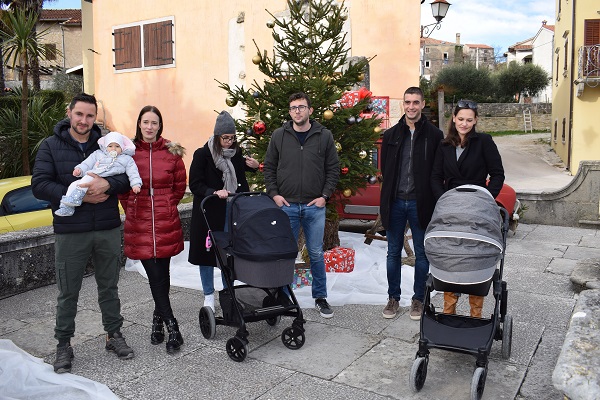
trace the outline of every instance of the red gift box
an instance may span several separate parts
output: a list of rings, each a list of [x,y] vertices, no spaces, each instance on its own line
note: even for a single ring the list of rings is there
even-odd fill
[[[332,249],[324,252],[325,268],[327,273],[328,272],[347,273],[352,272],[354,267],[355,251],[354,249],[340,247],[336,247]]]
[[[311,273],[310,264],[304,263],[296,263],[294,273],[294,279],[292,283],[292,287],[299,288],[306,286],[311,286],[313,278]]]

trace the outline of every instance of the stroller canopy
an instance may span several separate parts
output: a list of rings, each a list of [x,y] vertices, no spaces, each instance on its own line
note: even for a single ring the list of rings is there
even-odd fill
[[[298,252],[297,243],[294,237],[287,214],[277,206],[271,198],[265,194],[256,195],[236,195],[231,202],[230,219],[230,240],[231,250],[234,256],[253,261],[269,261],[285,259],[295,259]]]
[[[431,221],[426,229],[425,240],[425,251],[430,264],[430,272],[436,278],[442,281],[459,284],[475,284],[485,282],[492,278],[497,262],[501,259],[503,252],[502,222],[499,208],[491,194],[484,188],[473,185],[464,185],[444,193],[437,202]]]

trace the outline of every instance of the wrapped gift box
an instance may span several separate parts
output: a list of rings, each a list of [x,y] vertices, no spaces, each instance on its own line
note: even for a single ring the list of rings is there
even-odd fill
[[[336,247],[332,249],[324,252],[325,266],[326,272],[330,272],[347,273],[352,272],[354,267],[355,251],[354,249],[340,247]]]
[[[299,288],[306,286],[311,286],[313,278],[311,272],[309,263],[299,262],[301,263],[296,263],[295,268],[294,275],[294,279],[292,283],[292,287]]]

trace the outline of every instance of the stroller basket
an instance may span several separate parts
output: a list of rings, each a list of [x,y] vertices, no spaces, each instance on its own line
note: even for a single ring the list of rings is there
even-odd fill
[[[499,208],[492,196],[487,190],[476,186],[465,185],[447,192],[438,200],[430,223],[427,228],[425,236],[425,251],[430,264],[430,271],[435,280],[457,285],[475,285],[490,281],[503,252],[503,246],[502,221]]]

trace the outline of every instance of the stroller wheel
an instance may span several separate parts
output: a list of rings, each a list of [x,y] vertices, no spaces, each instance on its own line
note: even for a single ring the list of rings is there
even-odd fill
[[[304,345],[305,341],[305,335],[302,330],[295,327],[289,327],[284,329],[281,336],[281,340],[286,347],[293,350],[300,349]]]
[[[413,392],[419,392],[423,388],[427,375],[428,357],[417,357],[413,363],[411,370],[410,375],[409,385]]]
[[[504,320],[502,334],[502,359],[509,359],[511,354],[512,337],[512,333],[513,321],[511,316],[507,314]]]
[[[470,400],[480,400],[483,394],[487,373],[486,368],[478,367],[474,372],[471,384],[471,393]]]
[[[199,323],[201,331],[205,339],[213,339],[216,334],[216,323],[214,314],[211,308],[207,306],[200,308],[199,315]]]
[[[227,353],[233,361],[240,362],[244,361],[247,355],[248,351],[247,343],[242,340],[236,336],[236,337],[231,338],[227,341],[226,346]]]

